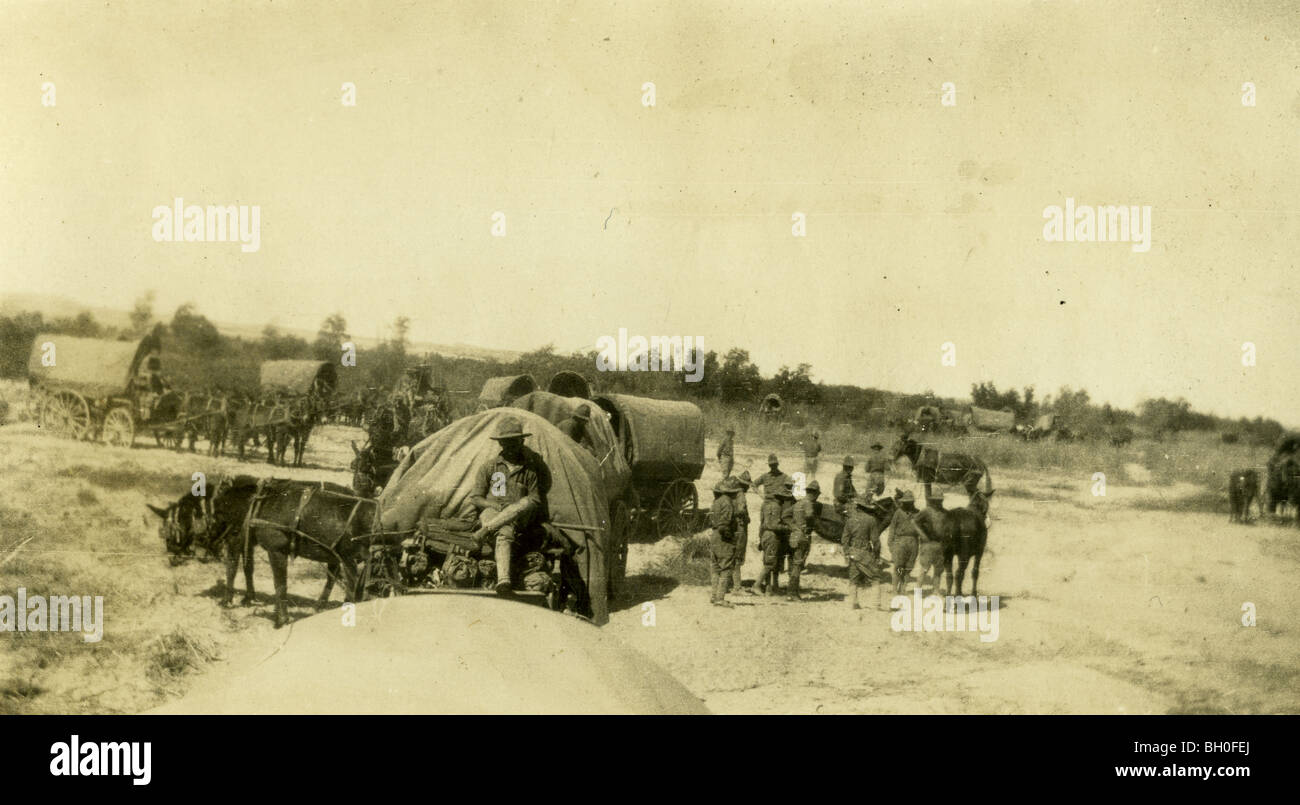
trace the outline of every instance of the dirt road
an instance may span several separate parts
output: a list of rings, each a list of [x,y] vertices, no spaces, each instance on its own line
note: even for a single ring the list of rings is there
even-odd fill
[[[1031,477],[993,470],[998,489],[980,593],[1000,596],[997,639],[982,643],[979,633],[895,632],[871,589],[860,612],[849,610],[844,563],[834,543],[815,543],[804,585],[809,600],[800,603],[734,594],[735,609],[711,608],[706,589],[644,575],[654,558],[677,548],[669,543],[632,545],[629,570],[634,594],[616,609],[606,629],[659,663],[719,713],[1116,713],[1300,711],[1300,638],[1290,616],[1300,608],[1295,582],[1300,529],[1278,525],[1229,526],[1226,515],[1170,510],[1195,488],[1109,486],[1105,497],[1093,497],[1091,473]],[[150,447],[127,450],[48,438],[26,424],[0,428],[0,594],[12,594],[20,584],[33,592],[105,595],[106,625],[104,642],[87,645],[70,635],[0,635],[14,650],[0,652],[0,712],[134,712],[181,696],[199,670],[251,641],[270,640],[269,570],[259,554],[256,580],[263,597],[255,609],[220,610],[216,602],[222,570],[216,563],[170,568],[143,504],[181,495],[193,471],[265,473],[266,464],[178,454]],[[327,426],[313,435],[306,470],[274,469],[274,475],[347,482],[348,441],[360,431]],[[289,569],[295,615],[305,615],[324,578],[319,566],[297,561]],[[767,449],[741,444],[737,469],[761,470]],[[699,483],[703,506],[718,475],[712,463]],[[1257,625],[1243,626],[1243,604],[1253,604]],[[758,558],[751,550],[744,577],[755,578]],[[824,462],[819,479],[827,487],[835,469]],[[793,456],[782,454],[784,470],[800,469]],[[908,480],[897,472],[890,487]]]

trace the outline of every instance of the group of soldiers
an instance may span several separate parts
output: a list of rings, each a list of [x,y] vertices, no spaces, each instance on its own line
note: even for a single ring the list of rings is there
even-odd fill
[[[752,481],[747,470],[734,476],[734,429],[730,429],[716,452],[724,478],[713,488],[714,500],[710,511],[711,603],[723,607],[733,606],[725,597],[732,591],[771,596],[780,595],[780,572],[787,567],[786,600],[802,601],[801,579],[814,533],[823,536],[819,481],[806,478],[805,497],[795,499],[795,480],[781,470],[775,453],[768,456],[768,471]],[[846,456],[832,486],[833,505],[844,524],[841,540],[849,567],[853,608],[858,608],[858,588],[887,575],[880,554],[880,533],[904,519],[900,531],[909,527],[915,508],[909,492],[904,495],[896,512],[888,498],[880,499],[886,484],[886,474],[892,463],[883,453],[883,446],[876,442],[866,463],[867,489],[859,495],[854,484],[854,457]],[[762,495],[759,528],[759,547],[764,565],[760,576],[751,588],[742,587],[741,569],[747,552],[750,517],[746,496],[751,487]],[[805,448],[806,471],[815,472],[820,446],[818,435],[814,434],[812,452]]]

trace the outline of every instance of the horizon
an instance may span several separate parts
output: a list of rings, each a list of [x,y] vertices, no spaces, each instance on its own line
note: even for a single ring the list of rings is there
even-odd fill
[[[214,9],[145,0],[120,9],[18,4],[0,41],[0,69],[23,79],[0,85],[0,145],[10,157],[0,207],[12,229],[0,243],[2,289],[123,308],[154,287],[160,312],[192,300],[210,321],[311,332],[333,311],[383,337],[396,316],[411,318],[411,341],[527,352],[551,343],[560,354],[589,350],[622,327],[635,334],[702,337],[705,350],[746,349],[764,376],[809,362],[816,382],[964,399],[979,381],[1055,395],[1062,386],[1087,389],[1094,401],[1134,411],[1143,398],[1185,399],[1202,413],[1295,422],[1292,386],[1300,354],[1293,304],[1300,291],[1291,250],[1300,233],[1292,198],[1300,176],[1295,38],[1268,34],[1296,28],[1284,9],[1205,9],[1192,20],[1148,2],[954,4],[942,15],[903,2],[786,4],[787,14],[743,19],[744,2],[717,2],[664,15],[636,8],[611,19],[605,3],[574,0],[547,8],[483,2],[375,11],[339,3],[277,3],[247,29],[239,3]],[[259,206],[259,247],[154,240],[152,211],[179,198],[196,205]],[[1046,236],[1049,211],[1112,205],[1150,210],[1149,247]],[[40,104],[44,81],[57,87],[57,105]],[[1257,365],[1242,365],[1243,343],[1255,344]],[[955,344],[956,366],[940,363],[945,343]],[[355,107],[339,102],[346,83],[355,85]],[[655,106],[644,106],[645,82],[655,83]],[[505,213],[505,236],[494,236],[495,212]],[[955,106],[940,103],[951,82]]]

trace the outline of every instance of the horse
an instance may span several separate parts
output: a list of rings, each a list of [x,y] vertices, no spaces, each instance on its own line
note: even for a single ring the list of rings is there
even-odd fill
[[[298,556],[327,564],[327,581],[316,603],[318,610],[327,602],[336,579],[342,582],[346,601],[352,602],[356,593],[359,562],[364,558],[365,542],[359,538],[368,533],[376,521],[377,501],[352,495],[349,489],[333,484],[240,476],[219,481],[210,499],[211,512],[203,529],[209,545],[223,547],[226,568],[226,582],[221,605],[232,606],[235,576],[242,560],[246,587],[240,605],[245,607],[254,601],[253,562],[254,546],[261,545],[269,555],[275,588],[275,625],[278,629],[288,622],[287,571],[289,558]],[[194,540],[183,531],[187,523],[192,526],[193,519],[178,518],[174,533],[165,535],[169,552]],[[160,509],[149,506],[157,514]]]
[[[950,484],[961,483],[968,494],[974,494],[982,477],[985,482],[985,495],[992,493],[991,476],[987,467],[981,459],[962,453],[927,451],[933,458],[933,464],[929,459],[923,460],[923,449],[920,443],[912,438],[909,431],[903,431],[892,448],[892,459],[896,461],[905,455],[912,465],[917,481],[923,483],[927,499],[932,496],[932,483]]]

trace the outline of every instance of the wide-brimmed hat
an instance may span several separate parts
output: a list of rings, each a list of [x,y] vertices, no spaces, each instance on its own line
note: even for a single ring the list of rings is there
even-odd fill
[[[497,424],[496,434],[489,438],[499,441],[512,438],[523,438],[532,435],[523,430],[522,422],[516,417],[505,417]]]
[[[939,493],[934,493],[926,496],[927,505],[934,504],[942,505],[946,496],[941,492]]]
[[[775,453],[770,453],[766,462],[770,465],[774,465],[780,463]]]
[[[730,427],[725,430],[726,434],[730,435],[734,435],[735,433],[735,429]]]
[[[734,494],[743,490],[738,480],[734,477],[728,477],[718,482],[713,489],[714,494]]]
[[[574,418],[586,421],[590,421],[590,409],[588,405],[584,404],[575,409],[573,414]]]
[[[813,480],[806,485],[805,489],[806,493],[819,495],[821,490],[819,482],[815,480]]]
[[[736,477],[737,481],[747,490],[752,486],[752,480],[749,472],[746,470]]]
[[[870,449],[875,450],[883,450],[883,446],[880,442],[875,442],[870,445]]]
[[[843,460],[842,465],[843,466],[853,467],[855,464],[854,458],[850,455],[846,455]]]
[[[899,504],[915,504],[915,496],[912,491],[908,490],[903,492],[902,494],[898,499]]]
[[[862,509],[866,509],[875,507],[874,496],[871,491],[865,491],[855,497],[854,502],[855,506]]]

